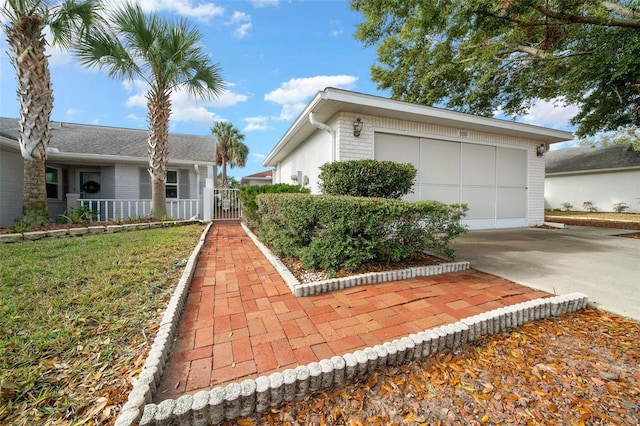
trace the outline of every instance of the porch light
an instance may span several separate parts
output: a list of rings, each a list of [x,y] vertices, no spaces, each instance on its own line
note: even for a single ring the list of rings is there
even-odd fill
[[[357,118],[353,123],[353,134],[355,137],[359,137],[361,133],[363,127],[363,123],[361,119],[359,118]]]
[[[538,157],[542,157],[547,151],[548,149],[546,144],[539,144],[536,149],[536,153]]]

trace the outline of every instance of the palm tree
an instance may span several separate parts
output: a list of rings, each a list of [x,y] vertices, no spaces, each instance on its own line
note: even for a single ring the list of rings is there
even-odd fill
[[[190,95],[206,98],[222,94],[225,85],[220,75],[219,65],[212,63],[209,55],[203,51],[202,35],[185,19],[171,21],[161,18],[156,12],[146,16],[139,5],[127,2],[110,15],[109,29],[93,35],[79,47],[77,52],[83,64],[91,68],[106,68],[111,78],[131,80],[138,78],[144,80],[149,87],[146,94],[149,126],[148,145],[152,198],[152,217],[157,218],[166,217],[166,168],[168,157],[168,133],[171,110],[171,94],[175,89],[186,88]]]
[[[227,187],[227,164],[230,168],[239,167],[245,167],[249,149],[243,142],[245,136],[229,122],[222,122],[218,121],[210,130],[217,137],[218,141],[216,147],[216,164],[222,167],[221,178],[222,183],[221,186]]]
[[[90,28],[100,20],[98,12],[99,2],[95,0],[66,0],[61,3],[52,5],[47,0],[6,0],[0,11],[0,17],[4,18],[3,27],[10,49],[10,60],[17,73],[18,88],[17,92],[20,108],[19,122],[21,131],[18,140],[24,165],[24,178],[22,212],[24,218],[28,218],[32,221],[48,222],[48,213],[45,176],[45,164],[51,133],[49,126],[54,98],[46,50],[48,43],[45,38],[45,28],[49,28],[53,38],[52,44],[57,44],[63,48],[69,49],[73,41],[85,36]]]

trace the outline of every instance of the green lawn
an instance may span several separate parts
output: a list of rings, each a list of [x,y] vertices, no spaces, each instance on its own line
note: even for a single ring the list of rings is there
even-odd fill
[[[0,424],[24,425],[43,424],[75,424],[91,418],[104,420],[115,415],[117,406],[125,401],[135,377],[143,363],[158,321],[184,269],[184,261],[190,256],[204,228],[201,224],[130,232],[0,245]]]

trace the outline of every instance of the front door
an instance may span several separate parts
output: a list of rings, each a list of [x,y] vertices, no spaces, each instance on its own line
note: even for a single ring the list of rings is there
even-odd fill
[[[100,191],[100,172],[94,172],[80,171],[80,195],[82,199],[97,199],[101,198]]]

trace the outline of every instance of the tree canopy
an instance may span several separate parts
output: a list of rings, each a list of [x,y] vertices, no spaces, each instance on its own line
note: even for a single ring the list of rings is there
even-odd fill
[[[365,20],[357,26],[356,37],[367,45],[377,45],[378,63],[371,67],[372,79],[380,89],[390,89],[393,98],[426,105],[439,104],[456,110],[489,116],[500,110],[510,116],[523,115],[538,100],[557,100],[580,108],[571,121],[577,128],[577,136],[586,136],[636,125],[640,122],[640,0],[622,0],[615,2],[596,0],[387,0],[383,2],[371,0],[351,0],[351,8],[364,14]]]
[[[217,166],[221,166],[221,186],[226,187],[230,185],[227,179],[227,165],[231,168],[240,167],[244,167],[249,153],[249,147],[243,142],[245,136],[234,126],[228,122],[218,121],[210,129],[211,133],[217,137],[216,152],[216,162]]]

